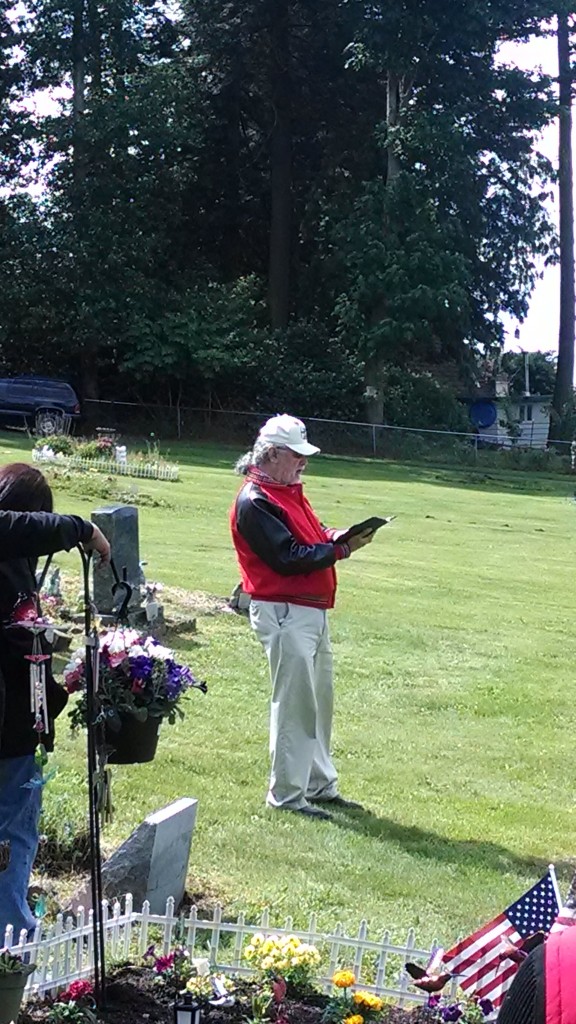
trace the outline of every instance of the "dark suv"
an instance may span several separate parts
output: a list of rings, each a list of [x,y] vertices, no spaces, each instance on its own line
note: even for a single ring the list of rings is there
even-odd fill
[[[74,390],[68,383],[48,378],[29,376],[20,377],[0,379],[0,420],[3,424],[24,425],[38,434],[47,436],[59,433],[67,433],[73,420],[80,416],[80,405]]]

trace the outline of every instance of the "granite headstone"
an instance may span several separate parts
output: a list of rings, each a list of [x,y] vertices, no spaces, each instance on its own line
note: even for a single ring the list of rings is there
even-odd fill
[[[102,531],[111,544],[111,555],[121,579],[125,567],[127,581],[134,587],[129,607],[131,611],[140,606],[141,596],[139,587],[141,572],[140,568],[139,551],[138,509],[134,506],[117,504],[96,509],[92,512],[91,519]],[[108,566],[97,566],[93,574],[93,584],[94,602],[100,614],[109,615],[116,611],[119,597],[112,594],[114,579],[112,571]]]

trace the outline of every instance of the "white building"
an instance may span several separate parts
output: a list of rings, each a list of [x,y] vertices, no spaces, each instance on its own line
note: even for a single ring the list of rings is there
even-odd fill
[[[479,397],[470,402],[469,408],[471,421],[477,427],[479,438],[486,443],[507,447],[514,445],[525,447],[545,448],[547,443],[552,395],[527,395],[521,396],[509,395],[508,378],[502,375],[495,378],[492,396]]]

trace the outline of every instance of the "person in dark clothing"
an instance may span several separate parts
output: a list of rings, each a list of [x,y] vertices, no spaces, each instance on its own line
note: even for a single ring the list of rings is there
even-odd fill
[[[6,560],[0,561],[0,841],[8,846],[8,865],[0,874],[0,945],[7,925],[13,926],[16,939],[23,930],[30,935],[36,923],[27,903],[29,878],[38,845],[38,827],[42,798],[42,766],[46,751],[53,750],[54,720],[67,703],[67,693],[56,682],[52,674],[50,658],[44,662],[47,729],[37,721],[31,707],[30,656],[34,634],[19,622],[24,609],[36,618],[36,556],[81,543],[97,549],[106,560],[109,552],[107,541],[89,524],[78,518],[52,515],[52,493],[43,474],[28,464],[16,463],[0,468],[0,555]],[[5,542],[2,535],[2,525],[10,515]],[[41,639],[44,654],[48,653],[45,639]]]
[[[568,926],[563,931],[553,932],[542,945],[533,950],[521,965],[504,1000],[496,1024],[576,1024],[576,926]]]

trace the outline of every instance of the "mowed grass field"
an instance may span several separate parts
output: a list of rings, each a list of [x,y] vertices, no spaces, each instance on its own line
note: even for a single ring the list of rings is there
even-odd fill
[[[220,897],[229,915],[245,910],[248,920],[267,905],[278,922],[290,914],[299,925],[315,910],[322,930],[341,920],[352,930],[365,917],[375,935],[387,927],[399,939],[413,925],[422,943],[436,938],[446,944],[503,909],[555,861],[564,891],[576,860],[575,780],[576,776],[576,594],[576,509],[572,479],[519,474],[485,476],[472,471],[320,457],[311,462],[305,478],[306,492],[325,523],[344,526],[372,514],[397,514],[397,522],[381,531],[372,544],[339,566],[338,604],[331,617],[336,669],[335,755],[343,794],[363,802],[366,813],[339,814],[333,823],[318,823],[266,809],[268,685],[265,659],[244,618],[227,613],[199,617],[197,635],[178,642],[179,653],[209,685],[208,696],[191,693],[185,722],[163,729],[154,764],[114,769],[115,822],[106,831],[107,845],[124,838],[145,814],[185,794],[200,799],[190,867],[189,891]],[[171,507],[140,510],[141,551],[148,577],[169,585],[226,597],[238,578],[226,517],[239,482],[230,469],[239,449],[173,444],[170,454],[182,464],[179,484],[137,483],[142,492],[165,498]],[[67,807],[84,806],[84,737],[72,737],[62,719],[53,765],[59,770],[46,789],[45,803],[65,819]],[[56,492],[58,510],[88,514],[94,505],[60,489]],[[0,456],[6,461],[29,453],[30,443],[1,435]],[[66,573],[81,570],[74,554],[59,558]]]

